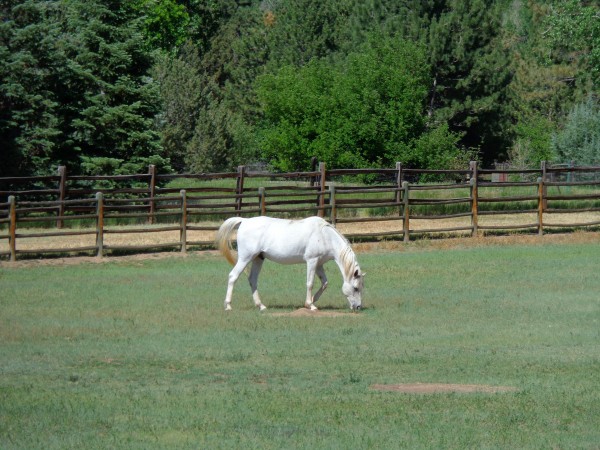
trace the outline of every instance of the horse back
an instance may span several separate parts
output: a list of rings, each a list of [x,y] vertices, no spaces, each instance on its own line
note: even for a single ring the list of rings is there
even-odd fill
[[[290,220],[265,217],[257,217],[243,221],[238,231],[238,252],[245,252],[248,256],[260,254],[266,258],[277,262],[290,264],[303,262],[312,257],[327,257],[331,247],[323,236],[323,229],[328,223],[319,217],[312,217],[300,220]]]

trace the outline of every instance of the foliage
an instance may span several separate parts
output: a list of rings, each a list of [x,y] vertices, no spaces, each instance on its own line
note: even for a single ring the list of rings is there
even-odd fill
[[[145,17],[143,25],[146,37],[150,45],[168,50],[179,47],[185,43],[187,38],[190,16],[184,5],[180,4],[174,0],[143,0],[138,8],[145,13]]]
[[[542,161],[550,161],[555,158],[550,145],[552,133],[554,129],[552,123],[542,116],[534,115],[527,121],[519,122],[515,127],[515,131],[516,137],[511,148],[508,153],[509,159],[513,168],[526,168],[539,167]]]
[[[424,128],[423,103],[427,91],[426,82],[427,69],[422,48],[400,39],[373,40],[364,46],[359,52],[353,53],[333,67],[325,59],[315,60],[298,70],[293,66],[282,67],[275,75],[266,75],[259,79],[258,94],[265,116],[262,145],[265,159],[280,170],[307,169],[313,156],[333,167],[364,167],[378,161],[390,161],[422,133]]]
[[[0,24],[0,55],[3,62],[0,66],[0,144],[3,162],[0,166],[0,175],[20,174],[27,173],[32,166],[39,171],[49,167],[60,141],[64,137],[59,125],[60,119],[58,115],[59,99],[52,90],[52,85],[61,81],[67,69],[65,52],[54,44],[60,36],[60,29],[55,19],[59,14],[59,6],[56,1],[42,3],[30,1],[25,3],[12,2],[2,3],[2,20]]]
[[[202,80],[199,71],[200,59],[197,48],[190,43],[181,47],[177,55],[164,54],[159,57],[153,71],[154,76],[160,87],[160,97],[163,103],[162,110],[157,119],[159,130],[161,134],[161,142],[165,156],[169,158],[174,169],[182,172],[186,166],[186,148],[193,136],[198,119],[202,90]]]
[[[100,165],[107,158],[126,160],[128,168],[137,171],[146,166],[150,157],[168,169],[168,161],[160,158],[159,136],[153,128],[154,117],[158,109],[156,84],[146,75],[153,62],[151,57],[144,49],[144,43],[139,32],[139,21],[131,10],[114,2],[68,0],[48,2],[30,0],[3,11],[7,16],[2,25],[2,51],[7,57],[7,67],[2,74],[2,121],[0,125],[2,143],[15,158],[11,162],[17,165],[17,173],[45,173],[55,164],[69,164],[74,171],[78,171],[80,158],[85,158],[86,166],[93,165],[97,157]]]
[[[566,49],[582,48],[588,45],[573,39],[565,30],[568,17],[565,11],[584,6],[579,2],[531,2],[512,1],[510,15],[505,16],[504,41],[512,54],[511,63],[515,75],[509,87],[509,96],[514,126],[510,130],[513,140],[509,154],[512,164],[518,166],[538,166],[540,160],[551,160],[556,157],[551,142],[553,134],[563,125],[567,114],[577,103],[582,101],[593,91],[589,83],[591,71],[581,66],[581,61]]]
[[[281,167],[305,167],[307,155],[320,155],[332,164],[356,167],[377,163],[432,164],[443,147],[443,155],[472,156],[475,150],[484,165],[511,157],[533,164],[551,155],[550,135],[564,127],[570,110],[591,95],[597,98],[600,61],[599,3],[580,0],[433,0],[429,1],[361,0],[134,0],[126,2],[91,0],[3,0],[0,4],[0,142],[2,153],[0,175],[52,174],[57,164],[69,164],[71,172],[95,172],[109,161],[114,171],[124,171],[126,166],[139,171],[152,159],[165,171],[220,171],[266,159]],[[311,97],[311,110],[295,118],[307,127],[302,131],[275,114],[275,92],[266,95],[266,87],[281,89],[279,96],[291,94],[291,87],[272,81],[286,76],[296,84],[296,98]],[[421,48],[418,68],[401,53],[384,61],[407,67],[370,67],[385,60],[373,50],[392,46]],[[370,88],[374,76],[397,76],[415,73],[414,87],[391,94],[392,83]],[[302,77],[322,76],[303,92]],[[400,100],[394,105],[385,99],[393,94]],[[441,139],[429,150],[432,138]],[[439,155],[438,167],[448,158]]]
[[[600,164],[600,103],[592,97],[589,97],[587,101],[577,105],[572,109],[567,118],[564,128],[559,131],[552,136],[552,148],[559,162],[568,162],[572,161],[579,165],[596,165]]]
[[[489,162],[506,147],[505,132],[507,117],[505,108],[506,88],[511,79],[506,52],[500,42],[500,26],[501,2],[487,0],[449,0],[437,2],[422,3],[420,16],[430,19],[425,24],[424,36],[432,72],[431,88],[428,100],[430,118],[437,125],[446,123],[452,131],[461,133],[461,143],[466,148],[480,148],[484,161]]]
[[[580,85],[591,81],[597,88],[600,82],[600,5],[596,2],[585,2],[581,0],[565,0],[555,3],[553,8],[546,21],[549,26],[548,35],[554,50],[562,56],[576,61],[578,68],[577,81]]]

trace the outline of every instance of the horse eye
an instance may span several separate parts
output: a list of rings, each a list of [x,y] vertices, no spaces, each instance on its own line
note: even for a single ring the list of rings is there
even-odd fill
[[[358,292],[359,290],[356,286],[354,289],[354,292]]]

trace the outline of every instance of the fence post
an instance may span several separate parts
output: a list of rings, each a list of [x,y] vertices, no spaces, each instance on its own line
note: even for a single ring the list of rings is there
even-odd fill
[[[409,207],[409,184],[406,180],[402,183],[403,191],[403,239],[404,242],[409,242],[410,239],[409,234],[409,218],[410,214]]]
[[[333,226],[336,227],[337,217],[337,213],[335,195],[335,186],[330,184],[329,188],[330,196],[330,221]]]
[[[181,198],[181,208],[180,237],[181,249],[180,249],[182,253],[186,253],[187,249],[187,197],[186,190],[182,189],[180,192]]]
[[[246,171],[246,166],[242,165],[238,167],[238,172],[236,184],[236,195],[238,196],[236,199],[236,210],[240,215],[243,204],[243,200],[241,196],[244,190],[244,182]]]
[[[540,236],[543,235],[543,213],[545,205],[544,204],[546,201],[544,178],[541,176],[538,180],[538,233]]]
[[[66,166],[58,166],[58,174],[60,178],[58,187],[59,191],[59,202],[60,200],[58,215],[59,217],[56,224],[57,228],[61,229],[63,226],[63,221],[61,217],[64,216],[65,210],[64,202],[66,195]]]
[[[472,207],[471,215],[472,229],[472,237],[477,237],[478,233],[478,189],[477,182],[476,178],[471,178],[469,183],[470,185],[471,207]]]
[[[472,237],[477,237],[478,233],[478,168],[477,161],[471,161],[470,164],[471,175],[470,184],[470,189],[472,212]]]
[[[319,165],[320,178],[319,183],[319,191],[320,189],[318,200],[318,204],[319,208],[318,212],[318,216],[322,218],[324,217],[324,206],[325,202],[324,193],[326,185],[326,162],[320,162]]]
[[[15,196],[8,196],[9,208],[9,217],[10,221],[9,226],[9,239],[10,257],[10,261],[16,261],[16,224],[17,220],[16,209],[16,203]]]
[[[103,244],[104,222],[104,207],[103,196],[102,192],[97,192],[96,195],[97,208],[96,209],[97,218],[96,229],[96,237],[97,257],[101,258],[103,255]]]
[[[542,179],[542,183],[546,183],[547,179],[547,162],[545,161],[541,161]],[[547,191],[546,193],[547,188],[545,184],[543,186],[544,191],[543,194],[544,199],[543,202],[544,203],[542,207],[547,208],[547,199],[546,201]]]
[[[148,223],[153,225],[154,221],[155,205],[154,197],[155,199],[156,183],[156,166],[152,164],[149,167],[149,173],[150,177],[149,182],[149,195],[150,199],[149,208],[149,212]]]
[[[266,214],[266,196],[265,189],[264,187],[260,187],[258,188],[259,202],[260,212],[261,216],[265,216]]]
[[[312,157],[311,160],[311,171],[314,172],[317,170],[317,163],[318,165],[317,159],[316,157]],[[310,179],[310,187],[312,187],[314,186],[316,182],[316,178],[315,176],[311,176]]]
[[[401,188],[402,190],[402,176],[403,178],[402,169],[402,163],[400,162],[396,162],[396,171],[397,169],[396,181],[397,193],[396,191],[395,201],[399,204],[398,209],[398,213],[400,217],[402,214],[402,209],[400,205],[402,197]]]

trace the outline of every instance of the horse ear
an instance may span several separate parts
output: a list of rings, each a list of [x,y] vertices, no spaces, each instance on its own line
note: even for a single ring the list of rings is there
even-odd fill
[[[363,278],[366,274],[366,272],[363,272],[361,275]]]

